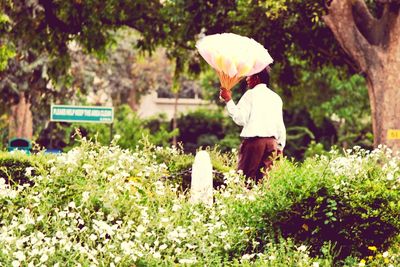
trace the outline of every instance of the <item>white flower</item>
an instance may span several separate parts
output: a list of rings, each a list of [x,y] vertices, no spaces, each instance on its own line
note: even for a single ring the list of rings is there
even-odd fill
[[[187,247],[190,249],[195,249],[198,247],[196,245],[188,244],[186,244],[186,248]]]
[[[224,231],[219,234],[219,238],[223,239],[228,235],[228,231]]]
[[[169,222],[169,218],[163,217],[162,217],[160,221],[163,223],[165,223]]]
[[[86,191],[82,193],[82,201],[85,202],[89,199],[89,197],[90,193]]]
[[[147,229],[142,225],[139,225],[136,230],[137,232],[142,233]]]
[[[34,168],[32,167],[27,167],[25,170],[25,175],[27,176],[31,176],[32,174],[32,170],[34,170]]]
[[[128,241],[128,242],[125,241],[121,243],[121,249],[127,254],[131,251],[133,246],[133,242],[132,241]]]
[[[91,234],[89,237],[89,239],[93,241],[97,240],[97,236],[95,234]]]
[[[38,232],[37,234],[37,238],[40,240],[44,239],[45,237],[45,236],[42,232]]]
[[[161,258],[161,256],[160,252],[155,252],[154,254],[153,252],[153,257],[159,259],[157,258]]]
[[[297,248],[298,251],[302,251],[303,252],[307,250],[307,247],[304,245],[302,245]]]
[[[242,256],[242,260],[248,260],[252,259],[255,255],[256,254],[245,254]]]
[[[48,255],[47,254],[43,254],[40,259],[40,262],[46,262],[48,259]]]
[[[197,260],[194,256],[193,258],[185,259],[181,259],[180,258],[179,263],[184,264],[193,264],[197,262]]]
[[[237,194],[236,197],[236,199],[242,200],[246,198],[245,197],[243,194]]]
[[[313,263],[312,267],[319,267],[319,262],[313,262]]]
[[[181,206],[177,204],[174,204],[172,208],[172,211],[176,212],[177,211],[181,209]]]
[[[12,263],[12,266],[15,267],[19,267],[20,266],[20,262],[16,260],[15,259]]]
[[[13,255],[17,260],[21,262],[24,261],[25,261],[26,258],[23,252],[21,251],[16,251],[18,252],[14,252]]]
[[[272,261],[276,259],[276,256],[275,255],[271,255],[267,258],[271,261]]]
[[[385,258],[389,256],[389,252],[387,251],[386,251],[381,255]]]
[[[251,201],[255,201],[256,199],[254,195],[252,194],[248,196],[248,199]]]
[[[168,246],[166,244],[162,244],[159,248],[159,250],[165,250]]]
[[[83,164],[82,168],[86,170],[84,171],[88,171],[87,172],[91,169],[94,167],[93,166],[89,164],[85,163],[86,164]]]

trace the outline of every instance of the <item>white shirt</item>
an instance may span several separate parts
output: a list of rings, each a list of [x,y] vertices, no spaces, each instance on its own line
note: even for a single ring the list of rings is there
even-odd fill
[[[264,84],[259,84],[251,89],[247,90],[236,105],[232,99],[226,105],[228,113],[236,124],[243,126],[240,136],[243,137],[276,137],[280,149],[283,149],[286,143],[286,131],[283,119],[283,115],[282,108],[283,104],[280,96],[271,90]]]

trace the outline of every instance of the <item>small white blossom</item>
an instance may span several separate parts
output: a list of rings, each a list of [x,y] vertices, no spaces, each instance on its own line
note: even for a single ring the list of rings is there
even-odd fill
[[[276,256],[275,255],[271,255],[267,258],[271,261],[272,261],[276,259]]]
[[[307,250],[307,247],[304,245],[302,245],[297,248],[298,251],[302,251],[303,252]]]
[[[48,259],[48,255],[47,254],[43,254],[40,259],[40,262],[46,262]]]
[[[85,191],[85,192],[82,193],[82,201],[85,202],[89,199],[90,192]]]
[[[159,250],[165,250],[168,246],[166,244],[162,244],[159,248]]]
[[[253,258],[254,258],[255,254],[245,254],[242,256],[242,260],[249,260]]]
[[[194,256],[193,258],[185,259],[179,259],[179,263],[184,264],[194,264],[198,261],[197,260]]]

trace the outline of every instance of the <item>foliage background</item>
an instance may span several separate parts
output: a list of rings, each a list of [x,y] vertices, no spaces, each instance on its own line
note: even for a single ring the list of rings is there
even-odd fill
[[[155,90],[173,91],[173,88],[184,88],[185,80],[195,81],[201,85],[204,97],[217,103],[218,83],[216,76],[195,51],[195,42],[203,35],[221,32],[233,32],[252,37],[267,47],[275,60],[271,88],[282,96],[284,103],[284,114],[288,132],[288,143],[285,154],[300,160],[315,147],[314,143],[327,150],[332,146],[349,147],[357,145],[367,148],[372,148],[370,108],[364,78],[357,74],[353,64],[333,40],[333,35],[320,19],[326,12],[324,5],[318,2],[312,3],[301,1],[194,1],[77,1],[69,2],[41,0],[28,2],[20,1],[3,1],[0,23],[1,61],[7,63],[0,72],[1,78],[0,85],[3,107],[0,111],[6,119],[10,111],[8,107],[17,102],[22,91],[34,105],[34,140],[46,146],[54,139],[58,148],[68,147],[71,129],[60,135],[65,124],[55,126],[48,122],[49,103],[78,104],[112,104],[116,106],[127,104],[135,111],[142,95]],[[215,121],[203,114],[200,125],[189,126],[183,114],[180,120],[180,140],[187,143],[188,151],[193,152],[196,147],[220,144],[223,150],[238,147],[237,130],[219,119],[223,133],[214,127]],[[130,135],[119,129],[115,130],[134,147],[140,134]],[[100,127],[98,138],[104,142],[110,138],[107,130]],[[245,89],[243,83],[236,88],[234,98],[238,99]],[[369,7],[379,15],[380,6],[368,0]],[[166,132],[173,131],[168,122],[160,120]],[[87,131],[88,136],[93,137],[96,126],[79,126],[93,129]],[[203,133],[205,128],[216,132]],[[164,143],[170,141],[166,135]],[[194,134],[191,127],[197,128]],[[3,138],[3,145],[8,140]]]

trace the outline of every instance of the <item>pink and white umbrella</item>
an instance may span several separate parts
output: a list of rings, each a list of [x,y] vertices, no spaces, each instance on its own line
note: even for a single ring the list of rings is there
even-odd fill
[[[264,47],[253,39],[235,34],[231,33],[224,33],[205,36],[197,42],[196,47],[201,55],[206,61],[210,65],[217,71],[220,79],[221,85],[227,89],[231,89],[236,84],[244,77],[250,76],[263,70],[265,67],[273,62],[272,58]]]

